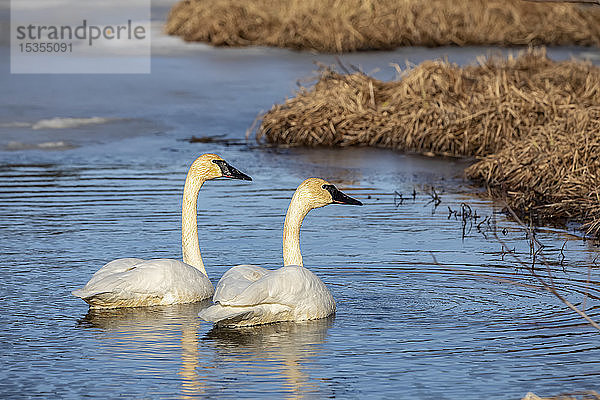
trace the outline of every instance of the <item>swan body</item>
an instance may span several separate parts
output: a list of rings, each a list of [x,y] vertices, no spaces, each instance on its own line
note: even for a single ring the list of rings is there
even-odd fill
[[[283,321],[299,321],[323,318],[335,313],[335,302],[333,297],[322,281],[311,271],[301,266],[286,266],[273,271],[269,271],[259,267],[249,275],[247,264],[231,268],[221,279],[217,287],[213,301],[218,304],[210,307],[199,314],[203,319],[216,322],[220,325],[233,326],[248,326]]]
[[[89,304],[91,308],[108,308],[162,305],[196,302],[211,297],[214,292],[212,284],[208,278],[201,257],[198,240],[197,221],[197,197],[202,184],[207,180],[222,177],[236,179],[251,180],[251,178],[229,165],[219,156],[212,154],[205,154],[194,161],[187,175],[182,204],[182,239],[183,261],[171,259],[159,259],[145,260],[137,258],[123,258],[109,262],[96,272],[84,287],[73,291],[73,295],[81,298]]]
[[[236,266],[228,270],[219,281],[213,297],[214,305],[200,312],[199,316],[207,321],[213,322],[218,326],[230,326],[235,327],[256,325],[284,321],[301,321],[324,318],[334,313],[336,308],[334,299],[324,283],[313,273],[303,266],[299,241],[299,233],[302,221],[310,210],[333,203],[363,205],[359,201],[352,199],[324,180],[316,178],[308,178],[298,187],[289,206],[284,225],[283,246],[284,266],[276,270],[268,270],[257,266],[247,265]]]
[[[196,302],[210,297],[213,293],[213,287],[207,276],[197,269],[178,260],[172,259],[159,259],[145,260],[126,258],[112,261],[100,269],[83,288],[73,291],[74,295],[85,300],[95,308],[108,308],[162,305]],[[130,260],[138,260],[133,265]]]

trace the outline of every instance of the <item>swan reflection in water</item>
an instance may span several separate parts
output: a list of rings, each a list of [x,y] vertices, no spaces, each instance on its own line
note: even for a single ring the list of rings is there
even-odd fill
[[[208,344],[216,350],[215,359],[215,364],[232,369],[231,373],[248,374],[264,374],[266,369],[272,369],[275,363],[275,369],[285,381],[282,386],[285,392],[290,394],[289,398],[300,398],[311,393],[316,394],[320,392],[318,377],[310,377],[307,364],[313,361],[322,353],[321,347],[326,339],[329,329],[333,324],[335,315],[326,318],[299,322],[282,322],[256,326],[232,328],[214,327],[202,338],[203,342]],[[272,376],[272,380],[279,380],[277,376]]]
[[[210,300],[197,303],[150,307],[90,310],[78,323],[79,327],[93,330],[97,343],[93,344],[96,357],[107,363],[107,371],[113,368],[121,369],[123,360],[134,361],[137,370],[122,371],[127,374],[156,376],[177,373],[180,383],[179,399],[190,399],[215,396],[225,393],[232,395],[232,383],[226,375],[263,375],[270,370],[265,379],[268,387],[278,386],[290,398],[299,398],[320,392],[317,378],[309,374],[308,365],[322,353],[321,348],[326,339],[328,328],[333,325],[334,317],[302,322],[285,322],[235,329],[213,328],[199,341],[199,332],[208,326],[198,318],[198,312],[210,305]]]
[[[172,371],[172,365],[164,366],[165,359],[180,359],[181,365],[177,372],[181,379],[181,393],[179,397],[183,399],[194,398],[205,393],[207,379],[199,374],[202,368],[211,367],[199,363],[198,332],[202,323],[197,315],[199,311],[209,306],[211,302],[209,299],[201,302],[165,306],[107,309],[90,309],[86,315],[77,322],[80,327],[101,330],[100,345],[117,361],[126,357],[142,361],[140,367],[145,375],[149,372],[162,375]]]

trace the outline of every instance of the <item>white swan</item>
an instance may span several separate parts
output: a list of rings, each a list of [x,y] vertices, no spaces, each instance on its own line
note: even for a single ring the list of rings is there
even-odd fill
[[[85,286],[72,292],[73,295],[81,298],[89,304],[91,308],[109,308],[175,304],[199,301],[208,298],[214,293],[213,286],[208,278],[202,260],[199,247],[197,224],[197,199],[199,191],[205,181],[221,177],[245,180],[251,180],[251,178],[231,166],[220,157],[214,154],[204,154],[195,160],[189,170],[185,184],[182,203],[182,239],[183,261],[171,259],[159,259],[145,260],[134,258],[125,258],[111,261],[96,272]]]
[[[330,204],[345,204],[362,205],[362,203],[344,194],[333,185],[319,178],[308,178],[297,188],[290,203],[285,219],[283,235],[283,249],[284,267],[274,270],[268,270],[257,266],[247,265],[236,266],[228,270],[219,281],[213,299],[215,304],[200,312],[199,316],[206,321],[213,322],[218,326],[248,326],[283,321],[299,321],[317,319],[327,317],[335,312],[335,300],[324,284],[314,273],[303,267],[299,237],[302,221],[310,210]]]

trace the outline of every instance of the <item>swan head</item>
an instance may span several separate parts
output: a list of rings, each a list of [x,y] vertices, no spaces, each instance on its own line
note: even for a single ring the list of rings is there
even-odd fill
[[[306,202],[310,208],[317,208],[332,204],[336,204],[363,205],[363,203],[343,193],[332,184],[320,178],[308,178],[297,188],[295,196],[297,195],[299,198]]]
[[[232,166],[219,156],[215,154],[207,153],[197,158],[190,168],[189,175],[202,180],[207,180],[219,178],[225,178],[245,180],[252,181],[252,178]]]

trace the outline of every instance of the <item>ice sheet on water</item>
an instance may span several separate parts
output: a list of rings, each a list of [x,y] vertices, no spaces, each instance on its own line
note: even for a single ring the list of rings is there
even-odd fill
[[[34,144],[17,141],[10,141],[6,146],[6,150],[10,150],[14,151],[19,150],[36,150],[34,149],[43,150],[64,150],[76,147],[64,141],[45,142]]]
[[[57,117],[47,119],[42,119],[36,122],[26,122],[16,121],[4,123],[0,123],[0,128],[30,128],[34,130],[49,129],[62,129],[75,128],[87,125],[103,124],[117,121],[119,118],[91,117],[83,118]]]

